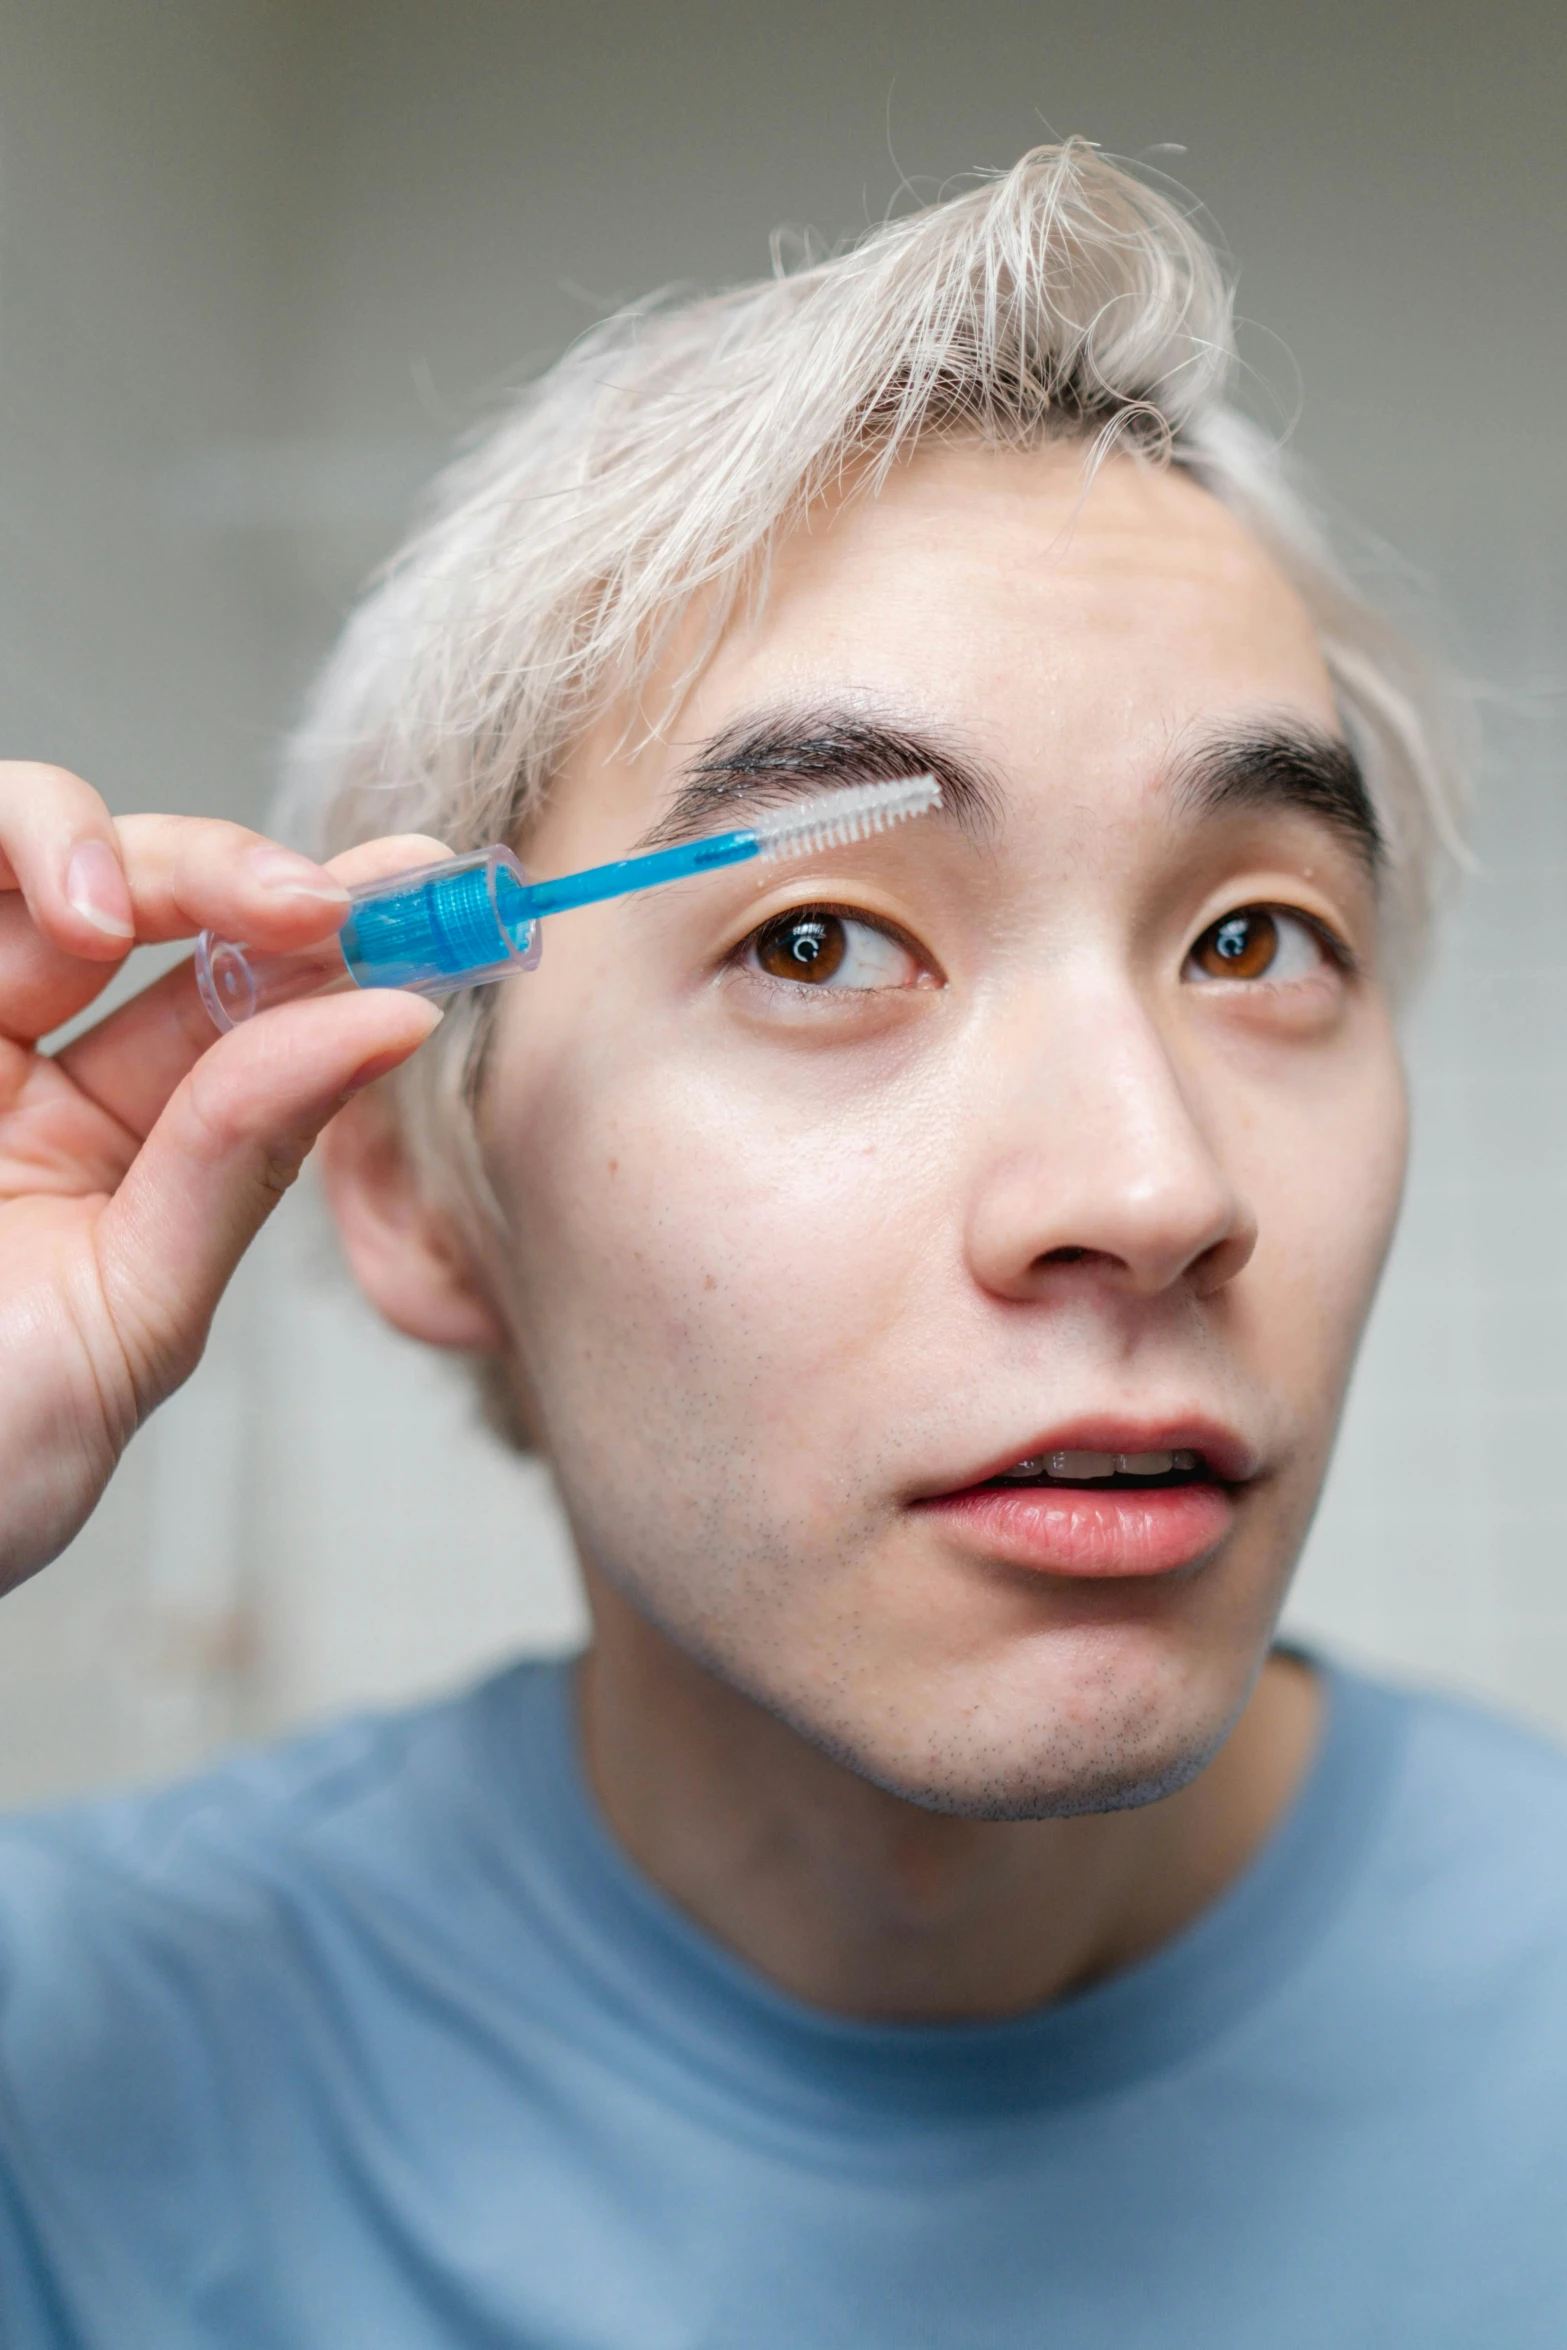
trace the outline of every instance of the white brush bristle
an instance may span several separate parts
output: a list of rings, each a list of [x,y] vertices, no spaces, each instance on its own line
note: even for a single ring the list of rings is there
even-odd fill
[[[754,825],[765,857],[808,854],[858,841],[909,818],[934,810],[942,804],[940,787],[934,776],[928,774],[884,783],[855,786],[824,786],[819,798],[759,818]]]

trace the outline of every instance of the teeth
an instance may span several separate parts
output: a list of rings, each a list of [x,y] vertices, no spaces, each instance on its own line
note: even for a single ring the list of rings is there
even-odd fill
[[[1078,1451],[1060,1451],[1047,1456],[1047,1469],[1052,1476],[1074,1482],[1107,1478],[1115,1473],[1118,1465],[1117,1455],[1106,1452]]]
[[[1045,1475],[1061,1481],[1078,1483],[1106,1479],[1116,1474],[1150,1477],[1195,1471],[1199,1464],[1195,1452],[1177,1449],[1119,1454],[1089,1451],[1059,1451],[1046,1456],[1030,1456],[1000,1473],[1007,1480],[1026,1481]]]

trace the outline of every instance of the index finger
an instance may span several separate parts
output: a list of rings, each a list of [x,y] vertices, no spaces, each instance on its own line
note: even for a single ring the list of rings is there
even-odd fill
[[[255,944],[285,950],[324,937],[341,924],[347,912],[345,888],[321,864],[245,826],[223,818],[139,812],[117,820],[116,832],[132,897],[137,940],[149,944],[190,937],[205,928]]]

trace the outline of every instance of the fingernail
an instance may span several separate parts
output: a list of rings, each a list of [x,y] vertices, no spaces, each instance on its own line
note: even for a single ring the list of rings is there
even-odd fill
[[[276,894],[310,898],[326,902],[337,901],[346,895],[342,886],[332,881],[318,865],[301,855],[274,844],[264,844],[248,852],[247,864],[249,874],[260,886]]]
[[[102,840],[89,840],[79,843],[70,857],[65,876],[65,896],[74,910],[101,932],[126,941],[135,937],[134,913],[126,880],[113,851]]]

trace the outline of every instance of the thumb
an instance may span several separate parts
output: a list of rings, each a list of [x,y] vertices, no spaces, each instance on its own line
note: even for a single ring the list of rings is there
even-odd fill
[[[439,1007],[402,991],[380,990],[308,1001],[272,1012],[216,1041],[176,1087],[98,1222],[99,1279],[142,1417],[186,1377],[199,1358],[215,1307],[247,1247],[292,1182],[320,1131],[350,1095],[404,1061],[440,1023]]]

